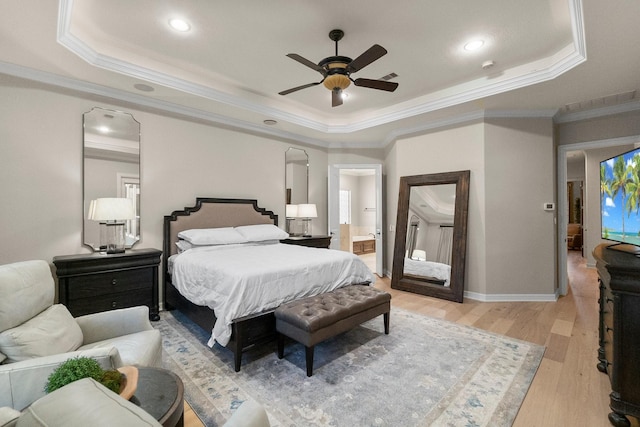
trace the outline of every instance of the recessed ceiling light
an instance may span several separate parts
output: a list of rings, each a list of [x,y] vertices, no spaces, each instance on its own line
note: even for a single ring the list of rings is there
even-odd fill
[[[174,29],[178,31],[184,32],[189,31],[191,27],[190,26],[185,20],[178,18],[174,18],[169,20],[169,25]]]
[[[277,121],[272,119],[266,119],[262,122],[266,125],[270,125],[270,126],[278,124],[277,123]]]
[[[473,40],[469,42],[464,45],[464,49],[468,51],[473,51],[478,49],[484,45],[484,41],[479,39],[477,40]]]
[[[96,129],[101,133],[108,133],[110,132],[110,128],[107,126],[100,126]]]
[[[349,94],[343,91],[341,94],[342,99],[345,100],[349,97]]]

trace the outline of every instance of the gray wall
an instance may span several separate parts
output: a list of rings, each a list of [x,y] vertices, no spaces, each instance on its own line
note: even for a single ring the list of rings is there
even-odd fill
[[[82,205],[82,114],[95,106],[131,112],[141,125],[142,240],[137,247],[162,247],[162,217],[172,211],[192,204],[196,196],[257,198],[261,206],[275,211],[284,222],[284,153],[293,143],[233,131],[125,106],[37,88],[0,86],[0,151],[0,196],[4,203],[0,215],[3,244],[0,249],[0,264],[30,259],[50,260],[57,255],[89,252],[81,243]],[[319,217],[313,221],[313,233],[326,233],[327,167],[330,163],[383,163],[384,198],[385,271],[390,272],[395,236],[398,185],[400,176],[469,169],[471,173],[470,207],[466,289],[473,297],[526,298],[552,295],[556,288],[553,214],[542,210],[542,203],[554,200],[555,154],[551,119],[505,119],[469,123],[398,140],[384,149],[332,150],[298,146],[307,150],[310,160],[310,202],[317,204]],[[607,124],[597,119],[599,126],[572,123],[559,125],[557,132],[559,143],[586,141],[619,133],[619,118]],[[625,128],[626,135],[638,130],[632,119]],[[615,132],[602,132],[602,126]]]

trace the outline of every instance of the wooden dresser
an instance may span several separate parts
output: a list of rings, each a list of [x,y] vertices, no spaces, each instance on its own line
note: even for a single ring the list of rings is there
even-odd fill
[[[97,312],[141,305],[148,305],[151,320],[159,320],[158,268],[162,251],[154,249],[140,249],[138,250],[128,250],[124,253],[106,255],[97,253],[77,255],[58,256],[53,259],[58,279],[58,301],[66,306],[74,317]]]
[[[609,415],[609,421],[615,426],[623,427],[631,425],[626,415],[640,417],[640,260],[633,252],[639,248],[621,245],[614,249],[608,248],[609,244],[601,244],[593,251],[599,276],[600,297],[599,302],[599,331],[598,370],[608,374],[611,383],[610,404],[612,411]],[[632,252],[624,252],[627,248]]]

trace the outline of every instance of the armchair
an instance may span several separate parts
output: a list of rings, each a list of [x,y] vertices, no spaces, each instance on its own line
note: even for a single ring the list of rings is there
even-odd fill
[[[569,223],[567,227],[567,244],[569,249],[581,249],[583,244],[582,239],[582,228],[581,224],[577,223]]]
[[[48,376],[64,361],[70,358],[81,356],[93,357],[106,369],[114,369],[124,365],[151,366],[161,367],[162,361],[162,349],[160,332],[154,329],[148,319],[148,307],[142,306],[99,313],[73,318],[64,305],[54,303],[55,286],[49,265],[44,260],[21,262],[0,266],[0,407],[7,406],[20,410],[45,395],[44,388]]]
[[[7,427],[29,427],[34,426],[47,427],[87,426],[98,427],[125,426],[129,427],[138,426],[161,426],[153,417],[135,404],[126,400],[89,377],[69,384],[36,401],[22,412],[6,407],[0,407],[0,426]],[[236,410],[223,427],[270,427],[267,413],[262,405],[252,400],[247,400]]]

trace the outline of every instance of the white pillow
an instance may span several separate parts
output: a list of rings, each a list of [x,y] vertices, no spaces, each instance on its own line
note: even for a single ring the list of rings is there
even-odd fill
[[[221,245],[230,244],[245,243],[248,241],[232,227],[224,227],[222,228],[194,229],[182,231],[178,233],[178,237],[194,245]]]
[[[185,240],[178,240],[176,243],[176,245],[178,249],[178,253],[181,253],[185,251],[194,247],[194,245]]]
[[[57,303],[21,325],[4,331],[0,335],[0,351],[8,357],[5,363],[11,363],[38,357],[75,351],[83,342],[83,334],[77,323],[64,305]]]
[[[264,241],[286,239],[290,235],[283,230],[272,224],[259,224],[255,225],[240,226],[235,228],[248,242],[260,242]]]

